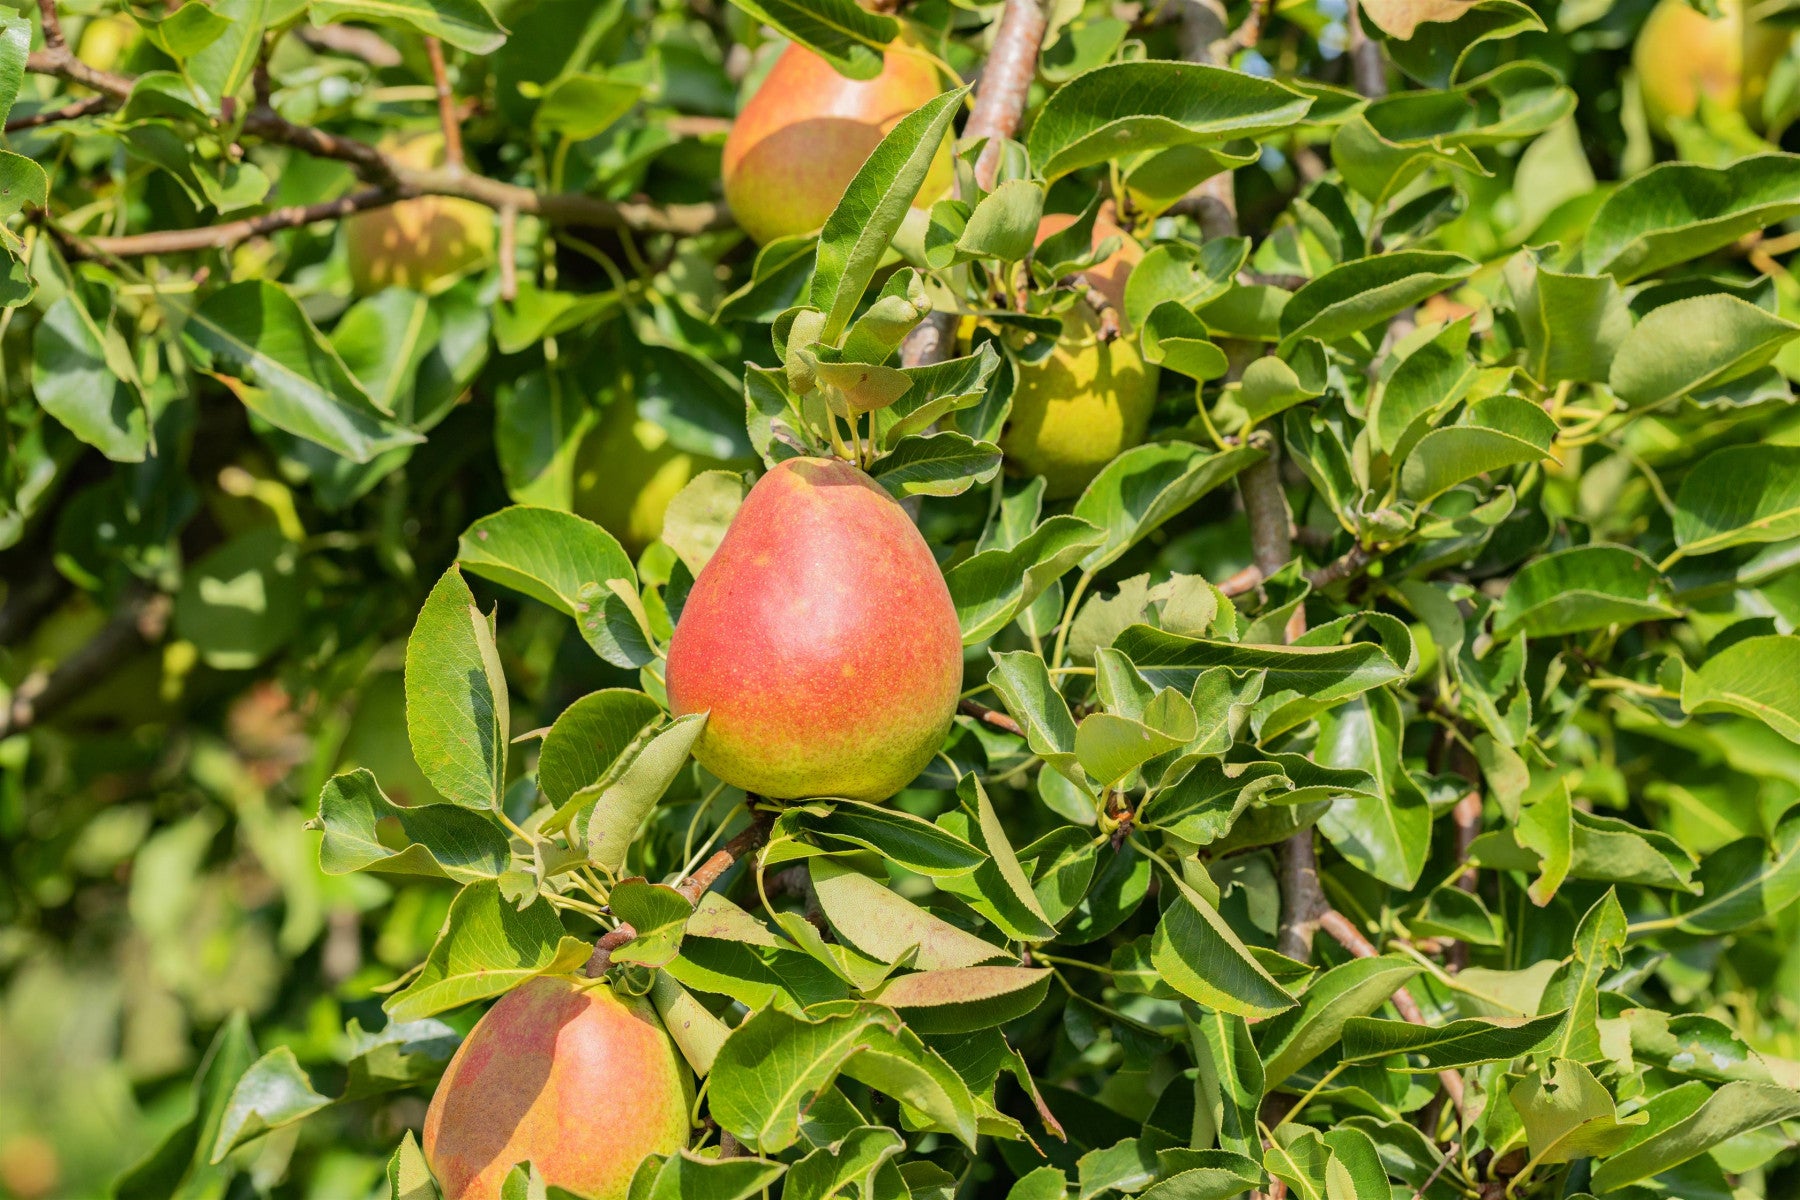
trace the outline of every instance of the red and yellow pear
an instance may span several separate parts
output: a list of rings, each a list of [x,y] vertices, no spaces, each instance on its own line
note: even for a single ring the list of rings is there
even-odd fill
[[[1664,133],[1671,118],[1691,118],[1697,113],[1702,97],[1725,109],[1740,111],[1754,128],[1762,127],[1762,103],[1770,71],[1789,46],[1790,31],[1746,17],[1744,0],[1720,0],[1721,17],[1712,19],[1682,0],[1661,0],[1643,25],[1633,48],[1633,61],[1640,83],[1646,112],[1653,128]]]
[[[1023,476],[1042,475],[1046,481],[1046,496],[1054,499],[1077,495],[1114,456],[1142,442],[1155,401],[1159,369],[1143,360],[1135,338],[1108,328],[1085,299],[1077,301],[1063,316],[1063,330],[1054,349],[1041,362],[1019,366],[1010,416],[1000,442],[1009,471]],[[1121,239],[1117,249],[1083,274],[1088,285],[1104,299],[1120,330],[1125,330],[1124,293],[1129,273],[1144,254],[1140,246],[1113,222],[1102,216],[1094,221],[1093,245],[1097,247],[1113,236]],[[1053,214],[1043,217],[1038,230],[1038,243],[1074,223],[1073,216]]]
[[[739,224],[759,243],[818,230],[836,207],[848,185],[883,136],[908,114],[943,91],[932,62],[914,48],[898,41],[885,49],[882,72],[869,80],[853,80],[838,73],[827,61],[798,44],[788,46],[738,115],[724,145],[722,169],[726,199]],[[928,206],[948,189],[953,175],[948,138],[932,165],[917,201]]]
[[[493,257],[496,219],[492,210],[477,202],[456,197],[424,196],[352,215],[343,224],[353,287],[358,295],[368,295],[393,286],[428,293],[442,290],[464,273]],[[422,135],[391,149],[390,156],[405,166],[422,171],[441,165],[443,153],[442,135]]]
[[[618,997],[604,981],[541,976],[504,995],[479,1021],[453,1057],[430,1103],[423,1130],[423,1152],[446,1200],[499,1200],[502,1184],[515,1163],[533,1161],[546,1182],[592,1200],[625,1200],[634,1171],[651,1154],[671,1154],[687,1144],[694,1091],[691,1073],[648,1003],[637,997]]]
[[[943,576],[927,545],[902,506],[860,469],[837,459],[797,458],[779,464],[756,483],[691,589],[670,645],[665,682],[674,713],[710,713],[694,754],[718,778],[753,793],[779,799],[826,796],[878,802],[901,790],[931,761],[949,728],[963,680],[960,627]]]

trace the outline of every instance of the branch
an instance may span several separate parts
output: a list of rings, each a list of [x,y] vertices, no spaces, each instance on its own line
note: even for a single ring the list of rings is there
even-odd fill
[[[465,168],[464,153],[456,102],[449,80],[446,62],[440,40],[433,36],[426,36],[424,40],[433,77],[444,140],[445,167],[453,173],[461,173]]]
[[[1039,53],[1048,22],[1043,0],[1006,0],[997,28],[994,43],[979,81],[973,108],[962,135],[967,139],[988,139],[975,165],[975,180],[983,190],[992,189],[1002,154],[1001,140],[1011,136],[1020,123],[1031,83],[1035,77]]]
[[[403,60],[399,51],[373,31],[355,26],[333,24],[324,26],[303,26],[296,31],[296,35],[302,43],[317,52],[331,52],[358,58],[378,68],[398,67]]]
[[[1359,958],[1374,958],[1379,953],[1374,946],[1346,916],[1327,905],[1319,914],[1319,927],[1332,936],[1346,951]],[[1422,1026],[1427,1024],[1422,1012],[1408,991],[1401,987],[1390,997],[1400,1016],[1408,1022]],[[1447,1069],[1439,1072],[1439,1077],[1459,1115],[1466,1123],[1463,1080],[1457,1072]]]
[[[760,850],[767,840],[773,823],[773,816],[765,811],[754,811],[750,825],[704,862],[684,881],[675,887],[691,904],[697,904],[701,895],[730,868]]]
[[[44,42],[46,47],[52,50],[64,49],[66,45],[56,8],[55,0],[38,0]]]
[[[10,134],[63,121],[76,119],[108,109],[113,102],[110,96],[96,95],[52,109],[44,110],[8,120],[4,126],[4,132]]]
[[[138,592],[124,602],[116,616],[90,639],[49,672],[34,672],[19,684],[5,710],[0,712],[0,740],[28,729],[100,682],[130,656],[161,639],[173,607],[171,598],[161,593]]]
[[[1009,715],[971,700],[961,700],[958,706],[959,711],[995,728],[1024,737],[1024,729]]]
[[[697,904],[700,897],[716,880],[739,861],[755,853],[766,841],[774,819],[768,812],[755,811],[749,826],[713,855],[675,889],[693,905]],[[621,922],[618,926],[600,937],[583,971],[590,978],[600,977],[611,967],[613,953],[636,937],[636,931],[630,924]]]
[[[411,168],[365,142],[289,121],[267,105],[256,105],[245,118],[244,130],[266,141],[295,148],[313,156],[348,162],[365,183],[392,193],[394,200],[434,194],[469,199],[499,211],[509,207],[559,225],[581,225],[689,235],[729,226],[732,218],[722,204],[713,203],[659,206],[634,201],[616,202],[577,193],[545,193],[462,171]],[[103,108],[127,99],[136,81],[86,65],[61,46],[33,53],[26,63],[30,72],[58,77],[91,88],[106,98]],[[200,246],[229,246],[242,223],[232,221],[224,234],[208,234]],[[239,233],[236,241],[256,233]],[[195,238],[198,231],[179,231]],[[116,253],[146,253],[127,249]]]
[[[123,258],[176,253],[231,246],[248,239],[282,229],[298,227],[388,205],[406,198],[409,193],[381,188],[368,188],[337,199],[312,205],[284,207],[255,217],[190,229],[87,239],[84,245],[98,252]]]
[[[1367,36],[1362,26],[1359,0],[1349,0],[1346,16],[1349,55],[1351,59],[1354,84],[1357,92],[1368,99],[1377,99],[1388,95],[1386,66],[1380,44]]]

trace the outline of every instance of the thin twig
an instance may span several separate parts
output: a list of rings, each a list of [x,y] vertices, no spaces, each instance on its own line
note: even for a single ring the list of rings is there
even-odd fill
[[[1359,958],[1370,958],[1378,956],[1377,948],[1340,912],[1326,904],[1318,916],[1318,928],[1332,936],[1346,951]],[[1391,998],[1397,1012],[1407,1022],[1423,1026],[1427,1023],[1416,1001],[1404,987],[1394,992]],[[1463,1079],[1456,1071],[1444,1070],[1438,1076],[1457,1111],[1460,1119],[1465,1119]]]
[[[712,203],[660,206],[634,201],[615,202],[577,193],[545,193],[464,171],[413,168],[399,162],[371,144],[286,120],[270,106],[256,105],[246,116],[243,129],[262,140],[293,147],[316,157],[348,162],[365,183],[394,192],[396,198],[437,194],[472,200],[499,211],[508,205],[557,225],[578,225],[691,235],[731,225],[731,217],[722,204]],[[121,104],[136,82],[129,77],[94,69],[61,47],[32,53],[26,66],[34,73],[52,75],[92,89]],[[231,245],[232,233],[207,236],[204,246]],[[226,230],[235,231],[238,223],[227,223]]]
[[[106,110],[113,102],[107,95],[95,95],[52,109],[43,110],[8,120],[4,126],[4,131],[9,134],[64,121],[76,119]]]
[[[1359,0],[1349,0],[1346,18],[1349,52],[1352,64],[1356,92],[1369,99],[1376,99],[1386,96],[1388,92],[1385,63],[1380,43],[1369,38],[1363,28]]]
[[[322,26],[303,25],[295,31],[301,42],[317,52],[330,52],[358,58],[377,68],[390,68],[400,65],[403,60],[399,51],[372,30],[354,26],[333,24]]]
[[[37,0],[40,12],[42,31],[45,46],[51,50],[64,49],[66,44],[56,9],[55,0]]]
[[[170,597],[162,593],[138,592],[123,602],[118,613],[86,643],[62,660],[52,671],[32,673],[15,688],[7,708],[0,715],[0,740],[28,729],[66,704],[84,694],[134,654],[162,639],[173,607]]]
[[[605,974],[611,967],[613,953],[636,938],[636,930],[630,924],[621,922],[617,927],[603,935],[597,940],[590,958],[584,968],[584,973],[591,978],[597,978]]]
[[[752,813],[751,824],[703,863],[675,888],[692,904],[697,904],[700,896],[728,870],[760,849],[766,842],[773,823],[773,815],[765,811],[757,810]]]
[[[975,181],[984,191],[992,188],[999,169],[1003,139],[1010,137],[1021,121],[1030,86],[1036,74],[1038,58],[1048,22],[1043,0],[1005,0],[993,43],[978,86],[975,101],[963,134],[967,140],[988,139],[974,166]]]
[[[223,248],[278,230],[298,227],[388,205],[409,197],[409,192],[372,187],[332,200],[313,205],[284,207],[255,217],[196,228],[87,239],[85,245],[103,253],[125,258]]]
[[[426,36],[424,40],[433,77],[444,140],[445,168],[453,173],[461,173],[466,169],[459,117],[454,94],[449,81],[447,65],[440,40],[434,36]]]
[[[502,301],[510,303],[516,300],[518,291],[517,274],[517,227],[518,211],[516,206],[508,205],[500,209],[499,258],[500,276],[499,297]]]
[[[1024,730],[1010,715],[966,699],[959,702],[959,711],[995,728],[1024,737]]]

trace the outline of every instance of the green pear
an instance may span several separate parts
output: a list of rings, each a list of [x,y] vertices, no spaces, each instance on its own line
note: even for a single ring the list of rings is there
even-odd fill
[[[1740,110],[1753,127],[1762,128],[1762,104],[1769,72],[1788,48],[1790,31],[1746,18],[1742,0],[1721,0],[1722,17],[1712,20],[1682,0],[1661,0],[1639,31],[1632,58],[1641,86],[1646,111],[1654,130],[1666,132],[1669,119],[1694,117],[1703,96],[1724,108]]]
[[[891,495],[856,467],[836,459],[796,458],[779,464],[756,483],[691,590],[669,646],[666,681],[670,707],[676,714],[710,713],[694,754],[706,769],[730,784],[773,799],[828,796],[880,802],[904,787],[932,760],[950,726],[962,684],[962,644],[957,617],[940,569],[908,514]]]
[[[604,981],[541,976],[504,995],[479,1021],[452,1058],[427,1109],[422,1141],[425,1158],[447,1200],[500,1200],[502,1184],[516,1162],[533,1161],[546,1182],[592,1200],[625,1200],[636,1167],[651,1154],[672,1154],[687,1144],[694,1091],[691,1074],[650,1005],[639,997],[618,997]]]
[[[713,469],[741,470],[747,463],[691,454],[674,445],[662,426],[638,416],[636,403],[626,396],[613,399],[599,426],[587,436],[577,454],[573,511],[607,528],[633,558],[660,536],[668,504],[696,474]]]

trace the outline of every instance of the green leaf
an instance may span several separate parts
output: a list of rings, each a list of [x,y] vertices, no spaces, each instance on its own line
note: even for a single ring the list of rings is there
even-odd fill
[[[998,447],[988,442],[976,441],[961,433],[944,431],[934,433],[908,435],[897,442],[891,451],[875,462],[869,475],[899,499],[917,495],[945,497],[959,495],[977,484],[991,481],[999,471],[1002,457]]]
[[[749,489],[744,476],[738,472],[715,470],[698,473],[670,501],[664,515],[661,540],[676,552],[693,576],[698,577],[726,534]]]
[[[1441,10],[1445,19],[1419,19],[1415,25],[1409,20],[1416,10],[1399,0],[1379,0],[1367,8],[1373,23],[1379,27],[1386,53],[1400,69],[1428,88],[1447,88],[1457,78],[1470,54],[1484,42],[1501,40],[1545,30],[1544,21],[1519,0],[1482,0]]]
[[[704,730],[708,714],[698,713],[677,717],[596,782],[577,791],[569,802],[582,808],[574,823],[571,836],[586,843],[588,859],[614,875],[623,868],[626,854],[659,800],[687,764],[693,747]]]
[[[1088,791],[1090,786],[1076,760],[1075,745],[1077,729],[1066,700],[1056,688],[1043,657],[1028,651],[992,652],[995,665],[988,675],[988,681],[1009,713],[1021,724],[1031,751],[1082,789]]]
[[[1540,407],[1516,396],[1500,395],[1473,404],[1462,423],[1439,427],[1422,436],[1409,454],[1399,476],[1402,494],[1423,504],[1467,480],[1512,466],[1539,461],[1548,455],[1557,433],[1556,423]]]
[[[395,27],[409,28],[425,35],[437,37],[448,44],[477,55],[491,54],[505,43],[507,32],[495,19],[481,0],[313,0],[308,10],[313,24],[321,26],[346,18]]]
[[[1494,633],[1499,639],[1519,634],[1534,638],[1553,637],[1677,616],[1670,587],[1651,560],[1634,549],[1610,544],[1568,548],[1527,562],[1511,580],[1494,616]]]
[[[1305,115],[1311,100],[1282,84],[1228,69],[1198,64],[1159,60],[1113,63],[1082,73],[1051,94],[1031,126],[1027,143],[1032,163],[1048,180],[1113,159],[1174,146],[1214,144],[1244,137],[1254,137],[1292,126]]]
[[[1051,971],[1010,966],[970,966],[904,974],[890,981],[875,997],[882,1003],[896,1009],[912,1028],[923,1034],[951,1034],[972,1032],[1001,1025],[1031,1013],[1043,1002],[1051,981]]]
[[[1525,371],[1540,383],[1549,386],[1567,381],[1606,382],[1615,355],[1632,330],[1630,311],[1617,281],[1609,276],[1559,272],[1544,265],[1538,252],[1522,251],[1506,265],[1505,277],[1526,341]]]
[[[407,643],[405,677],[407,728],[415,759],[428,780],[447,800],[472,808],[495,808],[503,795],[509,730],[509,703],[491,627],[455,566],[442,575],[422,608]]]
[[[976,204],[957,243],[957,249],[964,255],[974,258],[991,258],[1007,264],[1020,262],[1030,256],[1034,247],[1044,199],[1044,186],[1030,179],[1005,180]]]
[[[207,4],[192,0],[162,19],[137,18],[147,40],[177,61],[186,60],[213,43],[230,28],[232,21],[213,11]]]
[[[374,406],[344,364],[287,291],[269,282],[248,281],[231,285],[210,296],[191,313],[183,332],[191,346],[216,370],[225,374],[240,400],[257,415],[289,433],[314,442],[354,462],[366,463],[385,450],[423,441],[422,436],[394,424]]]
[[[660,704],[642,692],[620,688],[593,692],[571,703],[557,718],[544,738],[538,761],[538,786],[546,801],[559,811],[581,790],[606,778],[633,744],[664,715]]]
[[[1323,344],[1311,339],[1301,340],[1286,356],[1269,355],[1258,358],[1244,370],[1238,399],[1250,422],[1259,423],[1288,409],[1323,395],[1327,387],[1327,366]]]
[[[383,1006],[393,1021],[411,1021],[504,993],[536,975],[571,973],[583,964],[591,952],[591,946],[565,934],[560,920],[548,901],[537,899],[522,910],[504,897],[497,881],[481,881],[465,886],[452,902],[442,930],[421,968],[404,989],[390,996]]]
[[[1605,1193],[1665,1171],[1691,1159],[1736,1136],[1800,1116],[1800,1092],[1770,1083],[1730,1082],[1717,1089],[1694,1113],[1666,1128],[1656,1128],[1599,1165],[1593,1171],[1592,1186],[1597,1193]]]
[[[1422,418],[1460,402],[1473,386],[1478,373],[1467,352],[1471,324],[1466,318],[1447,325],[1431,339],[1407,351],[1383,385],[1370,414],[1368,426],[1378,448],[1403,459],[1406,451],[1425,430],[1418,428]]]
[[[881,72],[883,59],[880,51],[899,35],[900,25],[892,16],[867,10],[853,0],[732,0],[739,8],[827,60],[840,73],[852,79],[873,79]]]
[[[1265,1088],[1277,1088],[1298,1070],[1338,1043],[1345,1025],[1351,1018],[1371,1016],[1421,971],[1418,965],[1398,956],[1388,955],[1352,960],[1329,969],[1309,985],[1296,1007],[1278,1015],[1258,1028],[1258,1042]]]
[[[1193,1139],[1203,1143],[1215,1140],[1224,1151],[1249,1155],[1260,1148],[1259,1110],[1268,1085],[1246,1019],[1238,1015],[1186,1005],[1184,1011],[1197,1064]]]
[[[150,418],[129,346],[108,313],[102,326],[73,291],[49,307],[32,332],[31,388],[40,406],[82,440],[116,462],[143,462],[151,444]],[[5,25],[0,22],[0,46],[4,45]]]
[[[1705,936],[1729,933],[1772,917],[1800,897],[1800,811],[1792,811],[1782,818],[1765,846],[1762,838],[1750,837],[1733,842],[1709,854],[1702,862],[1697,878],[1702,890],[1699,897],[1690,900],[1678,898],[1674,914],[1679,930]]]
[[[320,869],[334,876],[367,869],[384,873],[448,878],[464,884],[494,878],[507,869],[511,857],[506,833],[486,816],[444,803],[404,808],[390,803],[371,772],[360,769],[333,777],[321,792],[318,817],[308,826],[323,831],[319,854]],[[405,836],[406,844],[398,850],[380,835],[385,821]]]
[[[1146,325],[1155,310],[1170,302],[1187,311],[1206,305],[1228,293],[1251,252],[1249,239],[1240,237],[1214,238],[1197,247],[1183,242],[1164,242],[1152,247],[1131,270],[1125,286],[1125,317],[1129,327],[1138,328]],[[1189,331],[1188,337],[1206,336],[1206,324],[1200,323],[1198,335]]]
[[[389,1200],[441,1200],[441,1194],[437,1188],[413,1131],[409,1129],[387,1164],[386,1177],[389,1189]]]
[[[1738,545],[1780,541],[1800,535],[1800,446],[1756,445],[1723,448],[1707,455],[1688,472],[1676,494],[1673,524],[1676,542],[1684,555],[1703,555]]]
[[[1389,1069],[1420,1072],[1433,1072],[1513,1059],[1540,1048],[1564,1022],[1565,1013],[1557,1012],[1533,1018],[1468,1018],[1437,1026],[1417,1025],[1404,1021],[1352,1016],[1345,1024],[1343,1038],[1343,1060],[1348,1063],[1371,1062],[1401,1055],[1422,1056],[1424,1063],[1389,1064]]]
[[[1554,1056],[1594,1062],[1604,1056],[1599,1037],[1599,985],[1608,972],[1620,966],[1627,933],[1626,917],[1612,888],[1585,913],[1576,930],[1572,956],[1566,968],[1550,981],[1540,1002],[1539,1009],[1562,1009],[1568,1013],[1564,1029],[1551,1051]]]
[[[830,857],[810,858],[808,865],[821,910],[839,937],[854,948],[885,963],[899,963],[911,953],[913,965],[923,971],[941,971],[1015,959],[1009,951],[943,920],[892,891],[885,880],[874,879]]]
[[[1285,354],[1306,337],[1333,344],[1389,318],[1471,275],[1478,265],[1455,253],[1419,250],[1401,250],[1347,262],[1310,281],[1296,293],[1282,310],[1280,352]]]
[[[1524,1126],[1528,1146],[1534,1159],[1547,1165],[1588,1157],[1606,1158],[1632,1137],[1648,1118],[1642,1111],[1620,1121],[1612,1096],[1582,1063],[1560,1058],[1552,1060],[1548,1076],[1537,1072],[1511,1086],[1508,1095]]]
[[[29,20],[10,11],[0,15],[0,123],[4,122],[21,89],[31,42],[31,26]]]
[[[638,665],[631,649],[638,639],[635,621],[622,611],[618,598],[606,585],[617,579],[634,592],[638,583],[631,561],[614,537],[599,525],[568,512],[544,507],[516,506],[500,510],[473,523],[458,540],[458,562],[469,571],[531,597],[574,619],[588,645],[614,665]]]
[[[1719,169],[1692,163],[1662,163],[1623,184],[1600,206],[1587,231],[1582,258],[1588,271],[1610,273],[1623,284],[1713,252],[1749,234],[1800,215],[1800,158],[1783,153],[1753,156]]]
[[[882,257],[922,184],[968,88],[957,88],[932,99],[896,124],[864,162],[821,231],[811,294],[813,305],[825,314],[820,340],[833,345],[846,328]]]
[[[1374,783],[1366,793],[1353,791],[1336,796],[1318,827],[1352,865],[1392,887],[1409,891],[1417,884],[1430,849],[1432,815],[1429,801],[1405,768],[1401,757],[1406,725],[1398,702],[1390,691],[1379,687],[1319,715],[1319,744],[1313,755],[1320,765],[1366,772]]]
[[[1101,544],[1104,535],[1085,519],[1067,514],[1051,517],[1011,547],[981,551],[953,567],[945,577],[962,631],[965,646],[981,642],[1003,630],[1059,577]]]
[[[788,1170],[783,1163],[752,1156],[738,1156],[727,1159],[707,1156],[683,1148],[666,1158],[655,1156],[646,1159],[633,1179],[630,1196],[635,1200],[745,1200],[768,1195],[768,1188]],[[550,1192],[565,1195],[560,1189],[551,1188]],[[784,1197],[792,1185],[786,1184],[783,1193]]]
[[[1800,635],[1745,638],[1713,656],[1697,669],[1685,669],[1681,689],[1682,710],[1689,713],[1733,712],[1758,719],[1791,741],[1800,742]]]
[[[295,1123],[331,1105],[332,1099],[317,1092],[289,1046],[282,1046],[261,1057],[246,1070],[233,1088],[208,1158],[213,1165],[222,1162],[231,1150],[279,1126]]]
[[[641,879],[627,879],[614,886],[608,894],[608,901],[614,915],[635,931],[634,939],[613,952],[613,961],[634,963],[648,967],[663,967],[678,953],[693,906],[682,893],[667,885],[650,883]]]
[[[1250,1019],[1265,1019],[1294,1006],[1295,1000],[1267,972],[1209,902],[1172,873],[1164,877],[1176,887],[1178,893],[1165,910],[1152,938],[1151,960],[1164,983],[1204,1006]]]
[[[987,859],[974,845],[939,826],[904,811],[858,801],[836,800],[827,805],[790,806],[778,821],[772,843],[778,835],[802,835],[812,843],[819,839],[872,851],[913,872],[939,880],[970,874]]]
[[[560,78],[545,90],[533,116],[534,127],[548,136],[580,141],[599,135],[632,110],[644,93],[643,83],[590,72],[578,72]]]
[[[186,1117],[147,1154],[112,1184],[111,1195],[117,1200],[160,1200],[190,1194],[222,1195],[229,1185],[231,1169],[212,1167],[209,1156],[224,1120],[233,1088],[258,1056],[246,1013],[239,1009],[232,1013],[214,1036],[200,1064],[191,1089],[192,1101]]]
[[[1737,379],[1769,364],[1783,345],[1800,335],[1800,327],[1735,296],[1712,294],[1671,302],[1650,312],[1619,344],[1608,378],[1613,391],[1631,407],[1653,406]]]
[[[1263,451],[1246,446],[1214,453],[1183,441],[1138,446],[1114,458],[1088,485],[1074,505],[1074,514],[1103,531],[1106,540],[1080,560],[1081,569],[1090,573],[1099,571],[1204,495],[1233,478],[1241,470],[1264,457]]]

